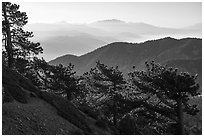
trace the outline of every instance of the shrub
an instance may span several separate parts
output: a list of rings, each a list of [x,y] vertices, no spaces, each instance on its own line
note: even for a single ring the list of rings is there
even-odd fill
[[[98,119],[98,115],[100,115],[90,107],[88,105],[84,104],[80,106],[79,105],[79,110],[83,112],[89,116],[95,119]]]
[[[97,126],[100,128],[105,129],[107,129],[108,125],[104,119],[98,119],[95,124]]]
[[[2,88],[4,89],[3,92],[3,99],[2,97],[3,103],[11,102],[15,100],[14,99],[10,93],[8,92],[7,88]]]
[[[120,132],[120,134],[126,135],[130,135],[139,134],[136,129],[137,129],[136,124],[136,123],[133,117],[129,115],[127,115],[121,119],[119,123],[119,127],[118,128]]]
[[[23,103],[27,103],[29,98],[28,95],[28,93],[20,87],[18,86],[5,86],[5,88],[6,88],[8,93],[17,101]]]

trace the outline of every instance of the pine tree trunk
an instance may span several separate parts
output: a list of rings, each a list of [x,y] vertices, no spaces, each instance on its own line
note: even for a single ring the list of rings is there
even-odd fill
[[[116,106],[117,108],[116,103],[116,99],[115,101],[116,97],[115,99],[115,94],[114,92],[113,99],[113,122],[116,127],[117,127],[117,118],[116,117],[117,113],[117,109]],[[115,93],[116,91],[116,85],[114,83],[114,87],[113,88]]]
[[[72,97],[72,95],[69,91],[65,91],[67,92],[67,100],[71,101]]]
[[[5,47],[7,52],[8,58],[8,67],[11,68],[13,67],[13,54],[12,47],[11,36],[10,27],[8,19],[6,12],[6,4],[4,1],[2,4],[3,14],[5,21],[5,29],[7,37],[6,42],[6,47]]]
[[[178,123],[177,121],[178,127],[178,133],[176,134],[183,135],[184,133],[184,124],[183,126],[184,123],[183,118],[183,114],[182,101],[180,98],[177,102],[178,106],[178,113],[177,111],[178,115]]]
[[[113,108],[114,112],[113,113],[113,122],[115,126],[117,126],[117,122],[116,115],[117,111],[116,113],[116,107],[115,102],[114,100]]]

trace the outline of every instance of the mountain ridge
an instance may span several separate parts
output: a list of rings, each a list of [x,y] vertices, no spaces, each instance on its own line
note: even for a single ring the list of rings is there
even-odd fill
[[[181,38],[189,36],[192,37],[202,37],[202,24],[193,24],[189,26],[182,28],[176,28],[156,26],[154,25],[142,22],[128,22],[120,20],[114,19],[102,21],[100,23],[96,22],[89,23],[85,24],[63,23],[56,23],[48,24],[44,23],[40,24],[41,23],[35,24],[29,24],[24,28],[33,32],[34,32],[35,36],[32,40],[40,41],[44,49],[44,57],[47,61],[57,56],[68,53],[74,53],[78,55],[81,55],[85,53],[101,46],[101,42],[104,45],[110,43],[119,41],[122,42],[142,42],[151,39],[156,39],[169,36],[176,38]],[[65,39],[57,40],[59,36],[63,36]],[[56,44],[58,52],[53,52],[56,48]],[[84,48],[79,48],[79,43]],[[78,48],[76,52],[74,46]],[[82,38],[83,40],[78,40]],[[80,43],[82,41],[85,43]],[[69,41],[66,40],[69,39]]]
[[[59,57],[48,62],[53,65],[56,65],[61,63],[66,66],[70,63],[75,64],[75,70],[79,76],[83,74],[83,73],[88,71],[95,66],[96,61],[100,60],[103,63],[109,66],[114,66],[112,67],[118,66],[121,71],[126,74],[132,70],[132,66],[136,66],[136,68],[140,70],[144,69],[144,62],[149,60],[154,60],[159,63],[167,62],[167,61],[179,59],[197,59],[202,58],[202,39],[194,38],[190,38],[176,39],[169,37],[165,37],[167,38],[163,38],[155,40],[150,40],[145,42],[139,43],[117,42],[111,43],[80,56],[74,56],[74,59],[70,58],[69,59],[69,55],[63,57],[67,58]]]

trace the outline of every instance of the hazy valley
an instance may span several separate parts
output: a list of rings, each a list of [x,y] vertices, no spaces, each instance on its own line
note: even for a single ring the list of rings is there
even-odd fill
[[[110,43],[115,42],[131,42],[135,43],[144,42],[144,41],[157,39],[165,37],[179,38],[190,37],[201,37],[202,24],[196,24],[188,27],[180,28],[164,28],[151,25],[144,23],[125,22],[120,20],[113,19],[111,20],[104,20],[91,23],[87,24],[74,24],[63,22],[48,24],[44,23],[28,24],[25,28],[34,32],[35,36],[33,40],[37,41],[41,41],[41,44],[44,48],[44,52],[43,57],[48,61],[49,61],[59,56],[67,54],[82,55],[95,49],[103,46]]]

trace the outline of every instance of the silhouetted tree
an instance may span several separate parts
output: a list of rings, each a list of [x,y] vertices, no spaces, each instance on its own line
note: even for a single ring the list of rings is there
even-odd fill
[[[50,79],[47,77],[49,76],[51,72],[51,68],[52,66],[47,63],[43,58],[41,59],[40,59],[36,57],[34,57],[32,61],[31,60],[29,69],[30,70],[27,76],[28,77],[34,81],[34,83],[36,83],[38,87],[43,88],[41,89],[45,89],[45,90],[50,88]]]
[[[40,47],[40,43],[36,43],[29,41],[29,38],[33,37],[33,33],[31,32],[25,31],[22,29],[24,25],[28,22],[28,18],[25,12],[23,12],[19,11],[19,5],[10,3],[11,2],[2,2],[2,40],[3,44],[2,45],[4,46],[7,59],[9,68],[13,67],[13,63],[14,63],[16,58],[30,58],[30,56],[32,56],[37,55],[43,51],[42,47]]]
[[[122,99],[121,92],[121,90],[123,86],[126,82],[121,71],[119,71],[118,67],[114,68],[113,67],[109,67],[103,64],[98,61],[96,64],[96,68],[93,69],[87,74],[91,76],[90,80],[90,84],[94,87],[95,87],[95,95],[97,95],[97,101],[101,102],[98,104],[103,105],[109,110],[104,113],[110,113],[108,114],[112,115],[114,125],[116,126],[117,124],[118,111],[120,106],[119,103],[120,103],[120,99]]]
[[[73,96],[77,96],[79,90],[78,89],[78,80],[75,76],[75,72],[73,71],[74,65],[70,64],[67,66],[59,65],[53,66],[55,65],[50,65],[43,59],[34,58],[30,68],[29,68],[31,73],[32,70],[34,77],[32,78],[35,82],[36,83],[41,83],[37,86],[42,86],[43,89],[48,90],[49,90],[55,93],[55,94],[64,95],[66,96],[68,100],[71,100],[72,95]]]
[[[58,91],[58,94],[66,94],[67,99],[70,100],[72,99],[72,96],[77,96],[78,92],[78,80],[74,75],[76,72],[73,71],[74,65],[70,64],[68,66],[64,66],[60,64],[61,65],[53,66],[51,68],[51,72],[52,72],[49,76],[50,79],[51,77],[51,89],[54,90]]]
[[[134,72],[129,73],[130,78],[132,82],[137,88],[137,89],[141,91],[142,96],[149,96],[149,99],[147,101],[143,102],[143,106],[148,110],[150,110],[156,112],[162,116],[164,116],[174,121],[176,121],[176,127],[174,126],[177,130],[177,134],[184,134],[184,126],[183,115],[185,111],[187,114],[194,115],[199,111],[196,105],[189,105],[188,100],[192,97],[199,95],[198,88],[199,90],[199,86],[196,82],[196,80],[197,76],[190,75],[189,73],[185,72],[181,72],[179,73],[177,69],[169,67],[154,63],[154,60],[150,63],[146,62],[146,71],[139,71],[135,70]]]

